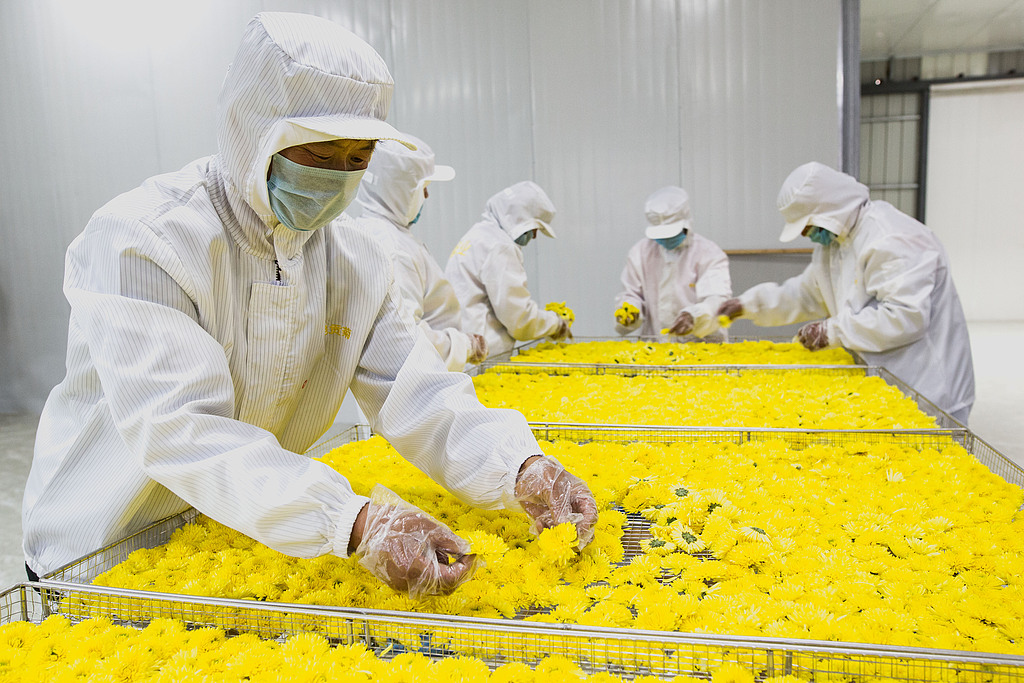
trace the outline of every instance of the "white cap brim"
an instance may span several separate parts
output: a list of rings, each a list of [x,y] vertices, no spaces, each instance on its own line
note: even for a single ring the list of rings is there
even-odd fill
[[[454,167],[443,165],[435,165],[433,173],[423,180],[427,182],[439,182],[450,181],[454,179],[456,174]]]
[[[809,216],[805,216],[795,221],[787,222],[784,227],[778,241],[785,243],[790,242],[800,236],[808,224]]]
[[[685,229],[690,229],[692,221],[684,220],[677,221],[655,225],[649,225],[645,230],[646,237],[653,239],[665,239],[673,237],[679,234]]]
[[[551,226],[547,223],[537,219],[536,224],[539,230],[549,237],[552,238],[556,238],[555,232]]]
[[[332,139],[379,140],[387,139],[396,141],[404,145],[411,150],[417,150],[417,145],[406,136],[385,121],[370,117],[358,117],[346,114],[311,117],[296,117],[288,119],[291,124],[327,136]]]

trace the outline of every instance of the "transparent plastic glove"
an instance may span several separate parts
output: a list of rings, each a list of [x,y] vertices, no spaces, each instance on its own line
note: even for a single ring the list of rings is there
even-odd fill
[[[638,319],[639,315],[639,309],[626,301],[621,307],[615,310],[615,318],[618,323],[623,326],[626,327],[632,326]]]
[[[744,312],[743,307],[738,298],[733,298],[724,302],[719,308],[717,312],[718,316],[727,316],[731,321],[742,316]]]
[[[677,318],[669,329],[670,333],[677,336],[683,336],[688,334],[694,329],[694,318],[690,313],[683,311]]]
[[[428,514],[406,502],[384,486],[377,484],[371,493],[361,540],[356,550],[361,565],[392,588],[407,592],[412,599],[425,595],[449,594],[473,575],[478,563],[476,554],[468,554],[470,549],[468,542],[452,533],[449,528]]]
[[[806,324],[799,329],[796,336],[797,341],[806,348],[813,351],[823,349],[830,345],[827,321],[822,320]]]
[[[470,337],[471,346],[469,354],[467,358],[467,363],[477,364],[482,362],[487,358],[488,352],[488,346],[486,340],[482,335],[476,334],[471,334]]]
[[[534,521],[531,531],[538,535],[541,530],[569,522],[577,526],[578,548],[582,550],[594,537],[594,526],[597,520],[597,505],[591,492],[583,480],[568,472],[557,460],[541,455],[528,462],[519,473],[515,488],[515,500]]]
[[[556,331],[548,336],[555,341],[561,341],[567,338],[571,339],[571,335],[569,325],[567,321],[559,317],[559,326]]]

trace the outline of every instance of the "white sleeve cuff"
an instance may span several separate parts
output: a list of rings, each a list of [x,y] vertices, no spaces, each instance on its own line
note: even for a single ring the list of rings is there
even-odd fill
[[[369,502],[369,497],[355,495],[345,502],[340,510],[335,510],[331,516],[335,524],[335,535],[325,552],[344,558],[349,556],[348,550],[355,521],[363,506]]]

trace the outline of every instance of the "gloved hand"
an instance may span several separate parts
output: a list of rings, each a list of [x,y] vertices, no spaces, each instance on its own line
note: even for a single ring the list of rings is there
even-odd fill
[[[683,336],[688,334],[694,329],[694,318],[689,312],[683,311],[677,318],[669,329],[670,334],[678,336]]]
[[[731,321],[743,315],[744,311],[743,307],[738,298],[732,298],[724,302],[719,308],[717,314],[727,316]]]
[[[827,319],[806,324],[799,329],[797,333],[797,340],[806,348],[813,351],[822,349],[829,346],[829,337]]]
[[[634,324],[637,320],[639,316],[639,309],[628,302],[624,302],[620,308],[616,309],[615,314],[615,318],[618,323],[624,327],[628,327]]]
[[[470,334],[471,349],[467,358],[467,363],[477,364],[482,362],[487,358],[488,352],[488,346],[486,340],[482,335],[476,334]]]
[[[555,332],[554,332],[548,336],[555,341],[561,341],[567,338],[571,338],[571,335],[569,325],[567,321],[559,317],[559,325]]]
[[[583,480],[570,473],[556,460],[542,455],[530,458],[521,467],[515,487],[515,499],[534,521],[532,532],[538,535],[541,530],[569,522],[573,523],[577,528],[578,549],[582,550],[594,537],[594,526],[597,520],[597,505],[591,492]]]
[[[377,484],[371,493],[360,538],[355,552],[361,556],[359,563],[378,578],[394,589],[408,592],[410,597],[416,598],[422,595],[449,594],[473,575],[477,565],[477,555],[469,554],[470,546],[465,540],[452,533],[449,528],[426,513],[411,505],[382,485]]]

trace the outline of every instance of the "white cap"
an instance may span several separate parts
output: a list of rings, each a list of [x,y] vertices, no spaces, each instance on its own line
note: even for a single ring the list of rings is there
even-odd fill
[[[314,15],[282,12],[262,12],[252,22],[260,24],[266,35],[291,69],[287,78],[300,82],[302,72],[316,73],[306,79],[306,88],[330,88],[330,94],[320,96],[321,101],[306,95],[308,114],[288,116],[287,120],[291,125],[319,133],[329,139],[395,140],[412,149],[416,146],[410,139],[385,121],[393,85],[387,66],[371,46],[338,24]],[[279,85],[275,80],[272,86],[280,89],[302,87],[294,84]],[[291,95],[297,102],[301,95]]]
[[[646,237],[653,239],[664,239],[673,237],[681,233],[685,229],[692,229],[692,220],[688,194],[681,187],[669,186],[660,189],[649,196],[644,207],[645,216],[649,225],[645,230]]]

